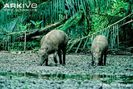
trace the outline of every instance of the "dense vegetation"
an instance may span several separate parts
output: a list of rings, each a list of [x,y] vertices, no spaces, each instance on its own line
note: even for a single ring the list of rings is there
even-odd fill
[[[56,28],[63,30],[68,34],[71,40],[69,42],[69,46],[68,50],[71,51],[77,52],[84,49],[89,48],[91,40],[95,35],[99,34],[103,34],[107,36],[109,40],[110,44],[110,48],[114,48],[131,47],[133,46],[133,39],[132,41],[133,35],[133,18],[133,1],[131,0],[33,0],[29,1],[25,0],[19,0],[19,2],[16,0],[1,0],[0,3],[0,31],[1,49],[8,50],[25,50],[25,49],[29,50],[38,49],[41,36],[45,34],[49,31]],[[5,4],[9,3],[8,4],[12,3],[16,3],[20,4],[21,3],[26,4],[28,5],[32,3],[36,3],[37,4],[37,8],[4,8]],[[21,37],[25,39],[16,39],[21,36]]]

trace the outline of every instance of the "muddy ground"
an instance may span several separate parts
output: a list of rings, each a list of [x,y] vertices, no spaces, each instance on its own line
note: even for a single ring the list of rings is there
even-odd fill
[[[0,54],[0,89],[133,89],[133,55],[108,55],[107,58],[107,65],[105,66],[91,66],[91,56],[86,54],[87,55],[79,54],[67,54],[66,59],[66,64],[67,65],[63,66],[59,64],[56,66],[52,58],[50,56],[49,62],[49,66],[44,66],[46,65],[40,66],[38,65],[39,61],[39,59],[36,53],[32,53],[29,51],[25,53],[7,52],[1,51]]]

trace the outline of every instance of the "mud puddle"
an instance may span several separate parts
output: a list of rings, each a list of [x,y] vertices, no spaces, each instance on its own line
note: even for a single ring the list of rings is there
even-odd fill
[[[121,75],[95,75],[97,74],[93,75],[88,74],[84,75],[79,75],[78,73],[78,75],[62,74],[37,74],[28,72],[24,73],[20,73],[6,72],[0,72],[0,76],[1,76],[11,79],[24,77],[29,78],[41,79],[48,80],[65,80],[70,79],[75,80],[79,80],[83,81],[88,80],[93,81],[97,80],[107,84],[114,83],[112,82],[123,84],[133,84],[133,76]]]
[[[98,67],[91,66],[91,56],[89,55],[84,55],[70,54],[66,56],[66,64],[65,66],[61,66],[60,64],[56,66],[52,66],[54,65],[54,62],[51,58],[49,61],[49,66],[38,66],[39,59],[37,55],[34,53],[30,53],[28,52],[20,54],[14,54],[2,52],[0,52],[0,89],[133,89],[133,60],[133,56],[123,55],[108,55],[107,60],[107,65],[105,66],[96,66]]]

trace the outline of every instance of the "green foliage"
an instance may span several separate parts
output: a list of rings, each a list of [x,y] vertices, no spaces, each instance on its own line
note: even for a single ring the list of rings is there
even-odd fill
[[[128,7],[128,3],[126,2],[123,1],[125,0],[113,0],[110,2],[111,6],[110,5],[107,11],[105,8],[102,8],[99,12],[99,8],[95,8],[95,12],[94,13],[96,14],[92,14],[91,18],[92,16],[92,32],[94,32],[99,31],[99,30],[104,28],[108,26],[109,24],[113,24],[109,22],[111,22],[110,20],[111,18],[116,17],[115,19],[111,19],[114,21],[111,21],[114,22],[118,19],[117,18],[122,17],[124,17],[126,15],[126,11]]]
[[[125,12],[128,8],[128,3],[126,2],[123,1],[125,0],[113,0],[112,3],[112,4],[111,8],[107,11],[108,15],[115,16],[115,15],[120,16],[125,16],[126,13]]]
[[[39,28],[39,27],[42,22],[43,21],[36,21],[36,22],[32,20],[29,21],[36,27],[34,28]]]
[[[40,42],[35,40],[36,41],[30,41],[26,43],[26,46],[27,50],[32,50],[41,48],[40,47]]]
[[[65,31],[72,26],[74,26],[78,24],[81,19],[83,14],[81,10],[80,12],[77,13],[73,16],[67,21],[62,25],[59,27],[57,28]]]
[[[106,27],[109,22],[107,17],[105,16],[100,16],[96,14],[95,14],[93,15],[92,16],[92,24],[93,22],[92,27],[92,32],[100,31],[98,30],[100,29],[104,29],[102,28]]]
[[[68,20],[63,24],[58,27],[59,29],[64,30],[68,33],[72,40],[73,39],[82,37],[91,33],[94,33],[102,29],[115,22],[120,18],[124,17],[128,11],[128,5],[129,7],[128,1],[122,0],[44,0],[46,1],[38,0],[32,0],[30,1],[38,4],[37,12],[33,10],[33,11],[29,9],[28,11],[21,11],[21,9],[17,11],[18,10],[10,10],[10,8],[7,12],[4,8],[0,7],[0,17],[1,21],[0,26],[0,34],[8,34],[8,33],[12,32],[16,32],[27,31],[34,28],[39,29],[42,27],[52,24],[61,20],[65,18]],[[32,42],[27,42],[27,49],[33,49],[33,47],[38,47],[37,42],[38,41],[30,41]],[[21,47],[23,50],[23,47],[18,42],[14,43],[14,48],[18,49],[20,49],[15,46],[17,46]],[[0,3],[8,3],[8,0],[2,0]],[[29,2],[26,0],[20,0],[20,2]],[[0,35],[0,39],[3,39],[4,35]],[[17,0],[13,0],[10,2],[18,2]],[[19,35],[14,35],[14,37],[17,37]]]
[[[25,31],[27,29],[27,25],[20,24],[19,26],[20,30],[21,31]]]
[[[4,4],[3,0],[0,0],[0,9],[2,9]]]
[[[14,43],[10,43],[9,46],[8,50],[21,51],[25,50],[24,49],[24,42],[12,42]],[[26,42],[26,49],[28,50],[32,50],[39,49],[40,45],[40,42],[36,41],[28,41],[30,42]]]

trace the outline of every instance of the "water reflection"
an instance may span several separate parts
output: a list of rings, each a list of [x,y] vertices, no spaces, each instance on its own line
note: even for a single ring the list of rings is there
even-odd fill
[[[74,75],[66,74],[41,74],[26,72],[27,73],[22,73],[6,72],[0,72],[0,76],[3,76],[9,78],[9,79],[23,77],[31,78],[44,79],[49,80],[53,79],[56,80],[54,79],[61,80],[71,79],[78,80],[84,80],[82,81],[86,80],[90,80],[93,81],[98,80],[104,82],[102,83],[106,83],[109,84],[113,82],[125,84],[133,84],[133,76],[121,75],[91,75],[85,74],[87,75],[73,74]]]

